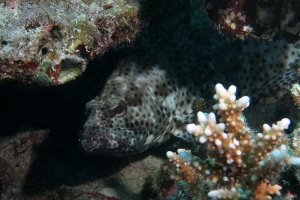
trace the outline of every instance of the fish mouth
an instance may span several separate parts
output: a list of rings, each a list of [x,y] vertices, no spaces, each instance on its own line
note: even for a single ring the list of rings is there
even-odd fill
[[[101,154],[119,156],[130,155],[143,152],[148,148],[145,144],[149,131],[143,130],[121,129],[120,128],[114,130],[110,129],[109,131],[101,132],[84,131],[81,135],[79,141],[82,148],[86,151],[90,153],[94,153]]]

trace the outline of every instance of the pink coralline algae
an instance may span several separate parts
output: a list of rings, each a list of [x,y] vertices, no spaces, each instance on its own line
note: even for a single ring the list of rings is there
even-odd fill
[[[3,1],[0,7],[0,79],[6,79],[8,78],[20,80],[27,83],[36,82],[42,85],[49,85],[62,84],[77,77],[84,71],[88,60],[99,54],[104,53],[107,49],[125,46],[134,42],[139,31],[144,24],[139,18],[140,6],[137,2],[129,0],[112,0],[98,1],[88,0],[62,1],[56,2],[44,0],[42,1]],[[68,66],[63,65],[67,62]]]

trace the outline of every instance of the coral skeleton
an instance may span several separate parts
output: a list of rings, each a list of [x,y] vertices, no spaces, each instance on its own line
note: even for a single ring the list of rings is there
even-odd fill
[[[201,182],[201,180],[212,181],[215,185],[215,189],[208,192],[208,197],[215,199],[271,199],[271,194],[280,195],[281,186],[275,184],[273,185],[268,182],[271,176],[282,171],[282,168],[288,165],[300,165],[300,158],[288,154],[286,145],[280,145],[284,131],[290,125],[290,120],[285,118],[270,126],[266,124],[263,125],[263,133],[253,133],[245,123],[241,114],[243,110],[249,106],[250,97],[246,96],[236,100],[236,86],[230,86],[227,91],[220,83],[215,86],[216,92],[213,98],[219,102],[212,107],[220,117],[218,124],[214,113],[209,113],[198,112],[197,116],[199,124],[187,124],[187,131],[194,136],[197,142],[206,144],[208,157],[214,161],[209,163],[192,154],[190,150],[178,149],[176,153],[171,151],[167,152],[167,156],[171,162],[175,164],[178,172],[174,179],[184,179],[191,184],[196,184]]]

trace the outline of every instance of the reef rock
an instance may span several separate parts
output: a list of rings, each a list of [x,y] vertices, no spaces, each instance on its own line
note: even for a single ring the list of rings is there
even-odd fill
[[[88,59],[104,52],[111,47],[117,47],[130,44],[134,41],[141,27],[141,21],[138,17],[140,5],[135,1],[127,0],[113,0],[95,1],[91,0],[59,1],[49,1],[45,0],[39,1],[18,1],[2,1],[0,8],[0,79],[10,78],[20,80],[29,83],[36,82],[42,85],[49,85],[62,84],[78,76],[85,70]]]
[[[217,0],[205,0],[205,8],[209,17],[214,23],[218,30],[227,36],[237,38],[242,38],[249,36],[256,38],[269,40],[280,39],[284,39],[290,42],[299,40],[300,25],[299,21],[300,17],[299,11],[300,7],[300,0],[290,0],[284,1],[276,0],[272,1],[268,0],[226,0],[221,2]]]

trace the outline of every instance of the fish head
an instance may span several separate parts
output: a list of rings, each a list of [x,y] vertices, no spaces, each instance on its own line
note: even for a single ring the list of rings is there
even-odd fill
[[[80,143],[85,151],[120,156],[142,152],[149,148],[160,144],[169,139],[170,135],[168,131],[172,120],[172,110],[167,106],[165,106],[159,95],[153,93],[153,87],[159,82],[151,83],[148,81],[155,79],[155,75],[150,73],[146,75],[141,72],[137,74],[134,67],[130,68],[130,72],[123,67],[112,74],[108,80],[101,94],[87,104],[89,115],[80,136]]]

